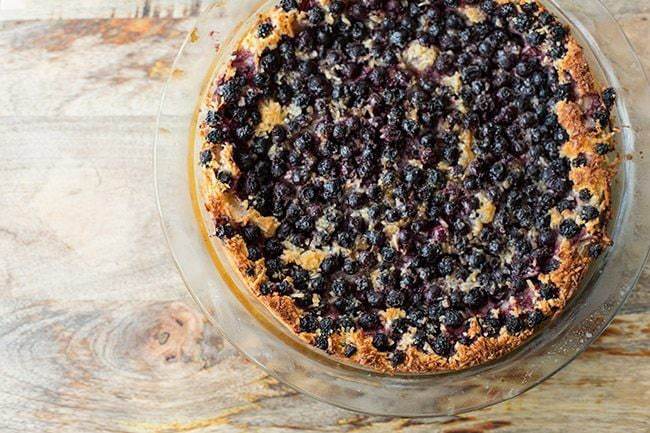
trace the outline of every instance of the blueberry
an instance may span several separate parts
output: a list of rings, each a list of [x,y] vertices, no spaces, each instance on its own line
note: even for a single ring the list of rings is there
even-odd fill
[[[611,88],[606,88],[608,89],[605,89],[602,96],[604,105],[605,104],[606,109],[611,109],[614,104],[615,104],[616,98],[616,93],[615,89]]]
[[[453,272],[454,266],[454,260],[453,258],[449,256],[444,256],[446,257],[441,258],[439,262],[438,263],[438,271],[442,276],[446,276],[451,274]]]
[[[372,340],[372,345],[379,351],[386,351],[390,348],[390,343],[388,337],[383,333],[379,332],[374,335],[374,336]]]
[[[485,292],[480,288],[474,288],[464,294],[463,298],[463,302],[470,308],[475,309],[482,307],[485,303],[487,299]]]
[[[274,27],[272,23],[268,21],[265,21],[258,26],[258,37],[263,38],[265,38],[269,36],[273,30]]]
[[[327,336],[323,334],[316,337],[314,344],[316,347],[322,350],[327,350],[329,346],[329,340]]]
[[[512,335],[514,335],[522,331],[524,327],[524,325],[519,317],[508,315],[505,320],[505,326],[508,332]]]
[[[295,224],[296,228],[302,232],[307,233],[313,230],[314,222],[312,217],[308,216],[302,216]]]
[[[539,292],[541,297],[546,300],[557,298],[558,294],[558,289],[554,284],[550,283],[546,284],[543,284],[540,288]]]
[[[270,284],[267,282],[265,282],[260,285],[259,290],[261,295],[268,295],[272,293],[272,289]]]
[[[383,306],[384,302],[384,297],[381,293],[373,291],[369,291],[366,295],[366,299],[369,305],[373,307],[379,307]]]
[[[545,40],[546,36],[542,33],[537,32],[535,31],[531,31],[526,37],[526,39],[530,44],[534,46],[538,46],[542,44]]]
[[[323,260],[320,265],[320,271],[324,274],[330,274],[337,271],[340,266],[340,256],[336,255],[330,255]]]
[[[210,149],[207,149],[200,152],[199,159],[200,165],[205,166],[207,166],[212,160],[212,153]]]
[[[391,354],[389,358],[392,366],[396,367],[401,364],[406,360],[406,356],[405,352],[400,350],[397,350]]]
[[[313,25],[319,24],[324,18],[324,14],[323,10],[319,7],[315,6],[308,10],[307,14],[309,23]]]
[[[344,349],[343,353],[345,357],[352,357],[357,351],[357,350],[356,346],[350,344],[346,344],[344,348]]]
[[[384,241],[385,237],[383,233],[379,231],[374,230],[368,232],[364,235],[366,239],[369,243],[371,245],[377,246],[381,245]]]
[[[262,55],[260,59],[259,63],[264,72],[271,74],[277,71],[280,65],[280,60],[277,51],[273,50],[269,50],[267,49]]]
[[[228,239],[234,236],[235,235],[235,231],[231,225],[227,223],[223,223],[225,224],[216,224],[215,231],[215,235],[221,239]]]
[[[548,230],[550,229],[547,229],[540,231],[539,238],[539,242],[541,245],[550,246],[554,244],[555,242],[556,237],[552,230]]]
[[[407,35],[402,31],[396,30],[390,33],[389,40],[391,44],[396,45],[400,47],[404,47],[407,41]]]
[[[365,202],[365,198],[363,194],[355,192],[353,192],[348,195],[347,200],[349,206],[354,209],[361,207]]]
[[[504,180],[506,176],[506,168],[504,164],[502,162],[498,161],[490,167],[489,174],[491,179],[495,182],[499,182]]]
[[[242,236],[246,242],[253,243],[259,239],[261,235],[261,231],[259,227],[253,224],[248,223],[242,230]]]
[[[383,261],[387,263],[392,263],[396,260],[397,256],[397,253],[392,247],[386,246],[381,249],[381,253]]]
[[[584,206],[581,211],[581,216],[584,221],[590,221],[595,219],[598,218],[599,214],[600,214],[597,208],[596,208],[592,206]]]
[[[275,290],[278,294],[286,296],[287,295],[291,294],[292,288],[290,284],[285,280],[284,280],[282,281],[281,281],[275,285]]]
[[[284,248],[281,242],[274,238],[271,238],[266,241],[264,246],[264,250],[267,256],[272,257],[276,257],[280,256],[283,252]]]
[[[493,337],[498,335],[501,328],[501,322],[498,318],[488,317],[484,317],[480,322],[481,327],[483,331],[483,334],[489,337]]]
[[[312,313],[307,313],[301,317],[299,323],[301,332],[314,332],[318,327],[318,321],[316,315]]]
[[[452,345],[449,340],[445,336],[439,335],[432,342],[431,346],[434,352],[438,355],[443,357],[447,357],[450,353],[452,349]]]
[[[358,292],[366,293],[372,290],[372,283],[369,278],[368,278],[364,276],[360,276],[354,280],[354,286]]]
[[[343,123],[337,123],[334,127],[332,133],[332,137],[337,140],[344,140],[348,135],[348,131],[346,125]]]
[[[588,253],[590,257],[595,259],[601,255],[603,251],[603,246],[599,244],[593,244],[589,246]]]
[[[400,307],[404,304],[405,298],[404,294],[400,291],[396,290],[390,290],[386,296],[386,304],[390,307],[396,307],[394,308]]]
[[[584,188],[579,191],[579,196],[580,200],[587,202],[591,199],[592,195],[592,194],[588,188]]]
[[[444,312],[443,320],[442,321],[445,326],[452,328],[456,328],[462,325],[464,320],[460,312],[450,309]]]
[[[526,326],[531,329],[535,328],[545,320],[545,315],[539,310],[534,310],[527,315],[526,320]]]
[[[326,279],[319,275],[309,281],[308,286],[309,290],[316,293],[324,293],[327,289]]]
[[[612,150],[608,143],[599,143],[596,147],[596,153],[600,155],[605,155],[611,151]]]
[[[468,263],[471,267],[479,269],[483,267],[485,264],[485,256],[479,251],[477,250],[472,252],[472,253],[468,258]]]
[[[436,143],[436,138],[434,134],[430,133],[425,133],[420,139],[420,144],[425,147],[430,148],[431,148],[435,147]]]
[[[347,293],[349,286],[348,288],[348,283],[344,280],[340,278],[337,278],[332,284],[332,291],[336,297],[343,297]]]
[[[225,140],[227,136],[222,130],[218,129],[214,129],[208,133],[206,137],[207,141],[210,143],[214,144],[219,143]]]
[[[344,248],[351,248],[353,245],[355,240],[355,236],[349,232],[347,231],[342,231],[338,233],[336,238],[339,245]]]
[[[569,239],[573,238],[579,234],[582,228],[572,219],[564,219],[560,224],[559,231],[561,235]]]
[[[282,9],[286,12],[288,12],[298,7],[296,0],[280,0],[280,5]]]

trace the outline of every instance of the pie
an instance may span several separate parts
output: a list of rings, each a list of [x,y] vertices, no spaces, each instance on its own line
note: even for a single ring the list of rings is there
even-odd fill
[[[610,115],[617,94],[597,84],[581,47],[567,26],[535,0],[284,0],[261,15],[237,45],[223,68],[217,70],[202,107],[199,127],[203,144],[199,154],[201,194],[214,236],[220,238],[253,294],[301,339],[334,357],[384,373],[458,370],[498,358],[525,342],[543,323],[561,312],[577,289],[591,262],[611,244],[606,228],[610,215],[610,185],[614,172],[612,158],[614,132]]]

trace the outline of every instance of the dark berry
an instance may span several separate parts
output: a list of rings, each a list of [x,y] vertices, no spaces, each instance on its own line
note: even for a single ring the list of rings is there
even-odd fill
[[[373,338],[372,341],[372,345],[379,351],[386,351],[389,349],[390,345],[388,337],[383,333],[376,333]]]
[[[463,302],[469,307],[473,309],[479,308],[483,306],[487,300],[485,293],[481,288],[474,288],[464,294],[463,298]]]
[[[401,307],[404,303],[405,299],[404,295],[405,294],[400,291],[396,290],[390,290],[387,295],[386,298],[386,304],[390,307],[396,307],[394,308]]]
[[[321,262],[320,267],[321,272],[325,274],[329,274],[335,272],[339,269],[340,265],[340,256],[335,255],[328,256]]]
[[[611,151],[612,150],[608,143],[598,143],[596,147],[596,153],[600,155],[605,155]]]
[[[561,235],[569,239],[573,238],[579,234],[581,230],[580,226],[572,219],[564,219],[560,224],[559,231]]]
[[[389,358],[392,366],[395,367],[401,364],[405,361],[406,357],[405,351],[397,350],[391,354]]]
[[[528,314],[528,315],[526,319],[526,326],[531,329],[535,328],[545,320],[545,315],[539,310],[535,310]]]
[[[327,336],[323,334],[316,337],[314,345],[318,348],[322,350],[327,350],[329,346],[329,341],[328,336]]]
[[[282,9],[286,12],[288,12],[298,7],[296,0],[280,0],[280,5]]]
[[[357,351],[357,350],[356,346],[350,344],[346,344],[343,352],[344,356],[349,358],[350,357],[354,355]]]
[[[609,109],[615,104],[616,100],[616,93],[615,89],[611,88],[608,88],[604,90],[602,97],[606,108]]]
[[[300,318],[300,328],[301,332],[314,332],[318,327],[318,321],[315,315],[311,313],[307,313]]]
[[[483,333],[487,336],[492,337],[498,335],[501,328],[501,321],[497,318],[489,317],[481,319],[480,323]]]
[[[592,194],[588,188],[584,188],[579,191],[579,199],[586,202],[590,200],[592,196]]]
[[[600,214],[597,208],[596,208],[592,206],[584,206],[581,211],[580,215],[584,221],[589,221],[598,218],[599,214]]]
[[[446,327],[454,328],[458,327],[462,324],[464,320],[462,314],[456,310],[449,309],[451,310],[445,310],[442,322]]]
[[[348,289],[348,283],[344,280],[340,278],[337,278],[332,284],[332,292],[333,292],[335,296],[342,297],[347,293]]]
[[[539,290],[540,295],[543,299],[548,300],[556,298],[558,295],[558,289],[554,284],[550,283],[548,284],[543,284],[540,288],[540,292]]]
[[[315,25],[320,23],[324,18],[324,13],[322,9],[319,7],[315,6],[308,10],[308,19],[310,23],[310,24]]]
[[[212,153],[210,149],[207,149],[200,152],[199,159],[201,165],[206,166],[212,161]]]
[[[445,336],[439,335],[433,341],[431,345],[432,348],[435,353],[440,356],[445,357],[449,355],[452,349],[452,346],[449,340]]]
[[[519,317],[518,317],[510,315],[506,317],[505,321],[505,325],[507,330],[510,334],[514,335],[522,331],[524,327],[524,325]]]
[[[268,21],[265,21],[258,26],[258,37],[263,38],[265,38],[269,36],[273,30],[274,27],[272,23]]]
[[[388,246],[386,246],[382,248],[381,253],[383,261],[387,263],[392,263],[396,260],[397,255],[396,251],[392,248]]]
[[[450,275],[453,271],[455,263],[453,258],[449,256],[444,256],[446,257],[441,258],[439,262],[438,263],[438,270],[441,275],[444,276]]]

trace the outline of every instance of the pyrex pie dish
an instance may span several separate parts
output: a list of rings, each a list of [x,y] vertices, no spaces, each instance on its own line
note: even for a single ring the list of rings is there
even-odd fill
[[[245,1],[214,5],[203,13],[180,52],[161,104],[155,155],[157,190],[163,226],[175,259],[190,292],[210,320],[238,348],[279,380],[317,398],[346,408],[385,415],[426,416],[456,413],[482,407],[516,396],[553,374],[580,353],[606,326],[630,292],[646,259],[649,242],[644,218],[649,206],[643,188],[648,181],[646,162],[639,151],[645,127],[642,108],[648,100],[645,76],[622,32],[601,4],[594,0],[576,5],[569,1],[543,1],[548,8],[572,25],[576,36],[588,52],[594,72],[601,83],[617,88],[619,96],[614,119],[618,127],[617,146],[622,159],[613,190],[613,215],[610,232],[615,244],[593,267],[582,288],[561,316],[547,324],[529,341],[510,354],[493,362],[454,373],[385,375],[333,359],[303,343],[271,315],[247,288],[229,261],[221,244],[208,236],[205,216],[198,198],[195,174],[199,147],[196,133],[198,104],[215,70],[219,68],[258,11],[269,7],[272,3]]]

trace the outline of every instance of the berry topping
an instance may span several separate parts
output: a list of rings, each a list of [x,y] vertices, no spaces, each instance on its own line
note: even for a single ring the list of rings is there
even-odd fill
[[[606,163],[604,156],[615,149],[609,139],[610,113],[616,102],[615,90],[586,94],[561,59],[570,53],[570,31],[535,1],[449,0],[426,2],[338,1],[325,2],[281,0],[275,11],[251,30],[256,47],[233,52],[230,72],[217,78],[204,123],[205,144],[198,161],[211,180],[209,208],[215,215],[215,235],[232,248],[246,245],[236,256],[269,304],[295,309],[294,329],[316,347],[349,358],[382,362],[381,369],[405,369],[414,364],[411,349],[436,365],[457,363],[477,341],[512,335],[524,338],[545,320],[550,310],[562,308],[570,290],[558,282],[565,265],[563,249],[575,248],[582,257],[597,258],[603,251],[608,196],[599,184],[588,183]],[[599,141],[581,140],[561,109],[562,105],[583,111],[584,128]]]

